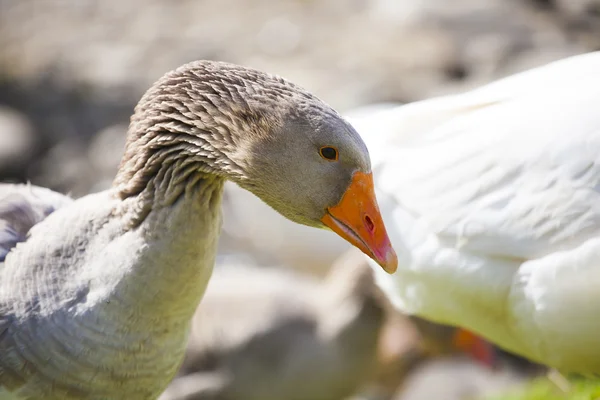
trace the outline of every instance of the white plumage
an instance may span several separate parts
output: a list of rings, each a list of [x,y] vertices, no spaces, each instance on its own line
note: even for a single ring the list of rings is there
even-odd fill
[[[371,154],[378,198],[390,237],[400,259],[398,272],[390,277],[374,265],[381,286],[400,309],[440,322],[464,326],[508,349],[565,371],[600,374],[600,52],[569,58],[498,81],[468,93],[423,101],[409,105],[354,113],[349,119],[366,141]]]

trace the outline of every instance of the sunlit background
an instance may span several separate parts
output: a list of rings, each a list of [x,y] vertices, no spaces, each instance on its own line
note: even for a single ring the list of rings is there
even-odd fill
[[[510,74],[571,55],[600,49],[600,0],[25,0],[0,0],[0,181],[27,181],[77,196],[107,188],[118,167],[129,117],[136,102],[150,84],[164,73],[190,60],[209,59],[238,63],[284,76],[316,94],[344,114],[366,105],[385,102],[405,103],[438,95],[463,91]],[[187,361],[165,400],[199,399],[270,400],[268,387],[279,384],[286,399],[309,400],[363,399],[368,400],[463,399],[488,398],[511,390],[545,371],[515,357],[499,353],[493,367],[473,358],[457,343],[455,330],[392,314],[364,274],[346,258],[337,259],[350,247],[332,234],[292,226],[240,189],[228,186],[224,203],[225,223],[217,272],[198,314]],[[246,218],[260,214],[264,224]],[[226,385],[228,397],[220,393]]]

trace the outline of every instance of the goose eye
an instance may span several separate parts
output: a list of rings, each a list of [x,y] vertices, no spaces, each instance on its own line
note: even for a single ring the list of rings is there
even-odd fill
[[[321,157],[327,160],[332,161],[337,161],[338,159],[338,152],[336,148],[329,146],[325,146],[321,148],[319,152]]]

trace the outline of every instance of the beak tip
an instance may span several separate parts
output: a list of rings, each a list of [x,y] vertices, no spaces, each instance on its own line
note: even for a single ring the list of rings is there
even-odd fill
[[[379,262],[384,271],[388,273],[388,274],[392,274],[396,272],[398,265],[398,259],[394,249],[390,247],[383,258]]]

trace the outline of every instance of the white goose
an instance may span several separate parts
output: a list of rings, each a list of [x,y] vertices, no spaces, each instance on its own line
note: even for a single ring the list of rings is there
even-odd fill
[[[362,133],[371,153],[378,197],[391,239],[400,256],[397,274],[389,275],[376,268],[378,283],[401,310],[439,322],[462,326],[479,333],[502,347],[563,371],[590,374],[600,374],[600,52],[572,57],[507,78],[469,92],[356,115],[350,122]]]

